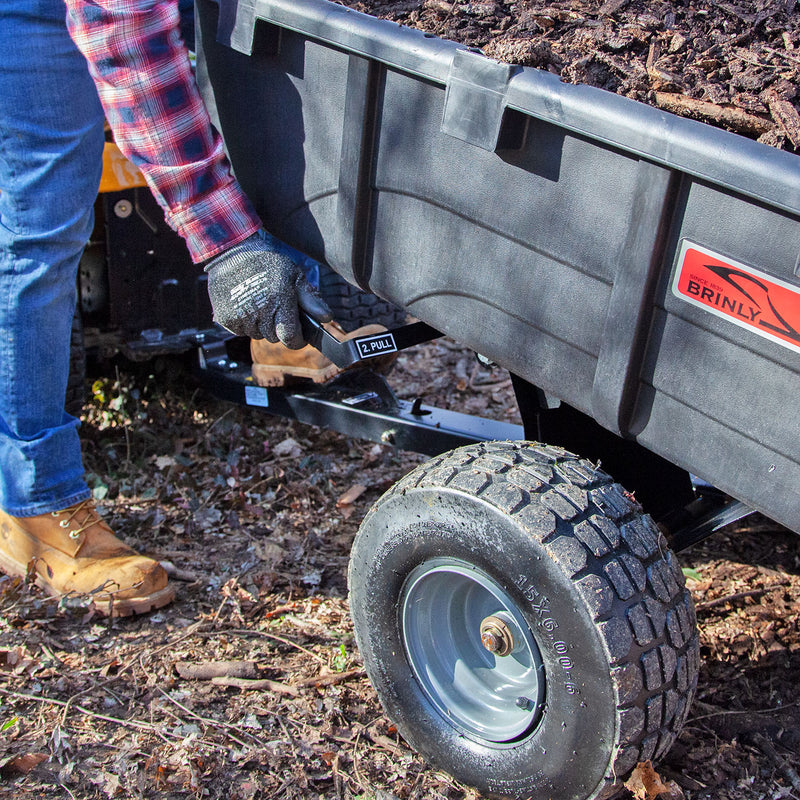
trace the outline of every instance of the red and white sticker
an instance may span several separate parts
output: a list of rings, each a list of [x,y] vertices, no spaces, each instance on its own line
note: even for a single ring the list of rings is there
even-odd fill
[[[683,239],[672,289],[674,294],[681,299],[795,351],[800,353],[800,287],[788,283],[768,275],[756,269],[726,258]]]

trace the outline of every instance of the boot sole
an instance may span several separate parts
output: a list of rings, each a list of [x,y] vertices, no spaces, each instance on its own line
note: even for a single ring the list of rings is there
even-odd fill
[[[103,599],[93,598],[93,604],[96,610],[105,616],[118,617],[125,617],[140,614],[145,614],[168,604],[174,600],[176,592],[172,585],[168,584],[163,588],[143,597],[116,599]],[[23,566],[0,551],[0,570],[11,576],[24,578],[27,573],[27,565]],[[65,596],[47,583],[38,573],[34,583],[47,594],[54,597]]]
[[[110,601],[94,601],[95,608],[104,615],[114,618],[145,614],[167,605],[173,601],[176,593],[174,587],[168,584],[166,587],[142,598],[132,598]]]
[[[284,387],[294,379],[309,379],[316,383],[325,383],[348,369],[341,368],[333,364],[325,368],[318,369],[304,368],[289,369],[284,366],[275,366],[253,363],[251,369],[252,376],[256,384],[262,387]],[[381,374],[387,374],[391,369],[396,359],[397,354],[376,357],[370,364],[371,371]]]
[[[287,379],[296,378],[310,379],[315,383],[324,383],[339,374],[342,370],[334,364],[319,369],[305,368],[300,367],[291,369],[284,366],[273,366],[255,363],[252,366],[252,376],[258,385],[264,387],[280,387],[286,385]]]

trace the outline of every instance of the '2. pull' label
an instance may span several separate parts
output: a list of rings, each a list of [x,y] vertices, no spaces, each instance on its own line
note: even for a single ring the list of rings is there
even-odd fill
[[[356,344],[361,359],[366,359],[397,351],[397,346],[393,335],[389,332],[356,339]]]
[[[672,286],[673,293],[679,298],[795,351],[800,353],[800,288],[768,275],[756,269],[723,257],[707,249],[684,240],[679,254],[678,265]]]

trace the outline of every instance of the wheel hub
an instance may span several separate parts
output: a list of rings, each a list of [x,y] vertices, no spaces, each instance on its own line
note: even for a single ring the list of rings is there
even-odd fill
[[[493,578],[468,563],[456,559],[434,558],[420,565],[410,574],[401,593],[400,622],[407,659],[415,677],[425,695],[443,717],[463,733],[482,742],[499,746],[512,743],[532,730],[541,718],[545,691],[544,670],[540,652],[531,631],[515,601]]]
[[[480,627],[481,642],[488,651],[498,656],[503,657],[508,655],[514,650],[514,640],[512,632],[508,625],[501,618],[494,616],[490,616],[483,620]]]

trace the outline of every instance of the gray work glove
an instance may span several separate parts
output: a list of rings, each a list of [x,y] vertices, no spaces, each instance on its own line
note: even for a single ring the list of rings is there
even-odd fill
[[[288,256],[276,249],[257,233],[211,260],[205,267],[208,277],[208,291],[214,314],[214,320],[234,334],[255,339],[265,339],[272,343],[281,342],[291,349],[299,349],[304,343],[298,312],[298,306],[320,322],[332,320],[331,311],[316,290],[307,280],[301,268]]]

